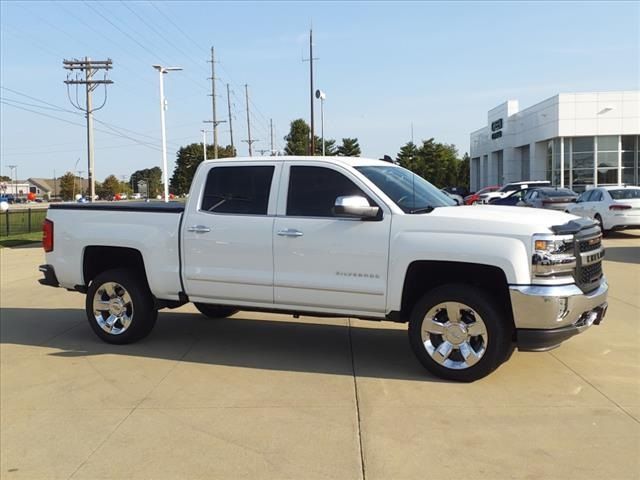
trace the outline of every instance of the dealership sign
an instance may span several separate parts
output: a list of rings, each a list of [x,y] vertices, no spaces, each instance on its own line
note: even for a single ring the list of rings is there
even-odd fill
[[[491,138],[494,140],[498,138],[502,137],[503,119],[501,118],[497,120],[496,120],[491,123],[491,132],[492,130]]]

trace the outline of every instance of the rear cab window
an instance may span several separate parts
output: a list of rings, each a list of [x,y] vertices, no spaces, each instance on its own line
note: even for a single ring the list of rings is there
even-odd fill
[[[257,165],[243,166],[224,165],[226,166],[215,166],[209,170],[200,206],[200,211],[218,214],[259,215],[267,215],[272,182],[273,182],[275,166],[271,165]]]

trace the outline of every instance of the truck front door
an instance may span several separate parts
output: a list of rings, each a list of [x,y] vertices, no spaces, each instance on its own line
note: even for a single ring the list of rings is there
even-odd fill
[[[298,306],[325,311],[332,309],[357,311],[363,314],[380,314],[385,312],[387,273],[387,265],[391,214],[385,209],[378,220],[364,220],[336,217],[332,211],[337,197],[355,195],[364,196],[369,202],[382,208],[384,204],[365,192],[365,188],[355,176],[339,166],[316,162],[293,162],[285,163],[281,191],[288,185],[288,190],[281,195],[274,227],[274,276],[275,303],[281,305]]]

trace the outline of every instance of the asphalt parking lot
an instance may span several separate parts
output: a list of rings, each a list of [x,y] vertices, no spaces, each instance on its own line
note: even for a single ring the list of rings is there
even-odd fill
[[[101,343],[86,324],[82,295],[39,285],[37,267],[45,258],[40,247],[1,249],[0,378],[0,479],[74,478],[83,479],[274,478],[400,479],[409,478],[465,478],[640,479],[640,233],[616,233],[606,240],[605,272],[610,282],[609,312],[605,322],[548,353],[517,353],[492,376],[472,384],[447,383],[428,376],[411,354],[404,325],[343,319],[317,319],[241,312],[228,320],[206,320],[191,306],[161,312],[157,326],[145,341],[120,348]]]

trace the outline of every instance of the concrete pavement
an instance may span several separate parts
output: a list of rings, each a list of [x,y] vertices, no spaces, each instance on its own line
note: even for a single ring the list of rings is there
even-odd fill
[[[101,343],[86,324],[81,294],[40,286],[36,281],[43,256],[40,248],[1,249],[0,334],[0,479],[190,478],[329,478],[350,479],[455,478],[494,479],[521,478],[640,479],[640,234],[618,233],[608,239],[605,270],[611,284],[610,307],[606,321],[549,353],[519,353],[489,377],[473,384],[453,384],[430,377],[418,364],[409,349],[405,325],[342,319],[316,319],[242,312],[227,320],[208,320],[190,306],[160,313],[158,324],[150,336],[139,344],[117,347]]]

